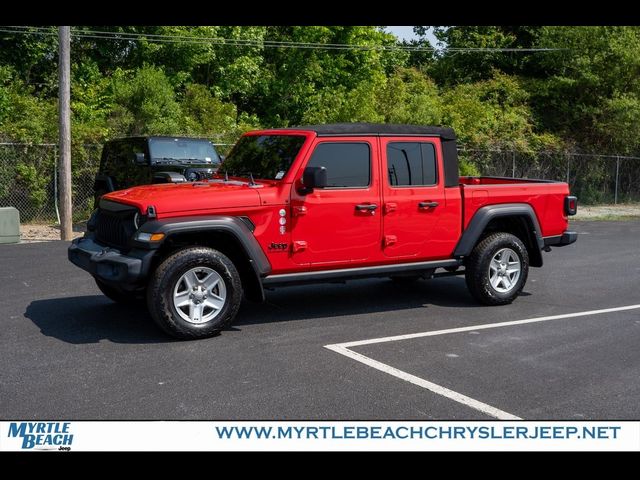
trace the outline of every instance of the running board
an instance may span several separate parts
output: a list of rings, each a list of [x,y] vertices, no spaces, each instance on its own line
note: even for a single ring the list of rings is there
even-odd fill
[[[461,260],[454,259],[423,262],[396,264],[365,267],[315,271],[296,273],[273,275],[268,276],[262,279],[262,284],[267,287],[306,283],[318,283],[341,279],[343,280],[376,277],[384,277],[398,273],[432,271],[437,268],[454,267],[462,265]]]

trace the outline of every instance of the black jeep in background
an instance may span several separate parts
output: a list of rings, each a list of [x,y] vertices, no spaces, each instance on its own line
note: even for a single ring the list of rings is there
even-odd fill
[[[95,206],[102,194],[139,185],[157,183],[173,183],[203,180],[211,177],[218,169],[221,159],[213,144],[206,139],[179,137],[155,136],[117,138],[106,142],[103,148],[99,171],[96,177],[94,188]]]

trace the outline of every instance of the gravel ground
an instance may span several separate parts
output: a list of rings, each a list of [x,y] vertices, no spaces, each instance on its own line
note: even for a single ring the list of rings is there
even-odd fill
[[[55,240],[60,240],[60,227],[56,225],[24,224],[20,225],[21,243],[30,243]],[[81,223],[73,225],[73,238],[82,236],[85,230],[85,223]]]
[[[629,204],[586,206],[578,204],[578,213],[573,219],[580,220],[614,219],[614,217],[640,217],[640,204]]]

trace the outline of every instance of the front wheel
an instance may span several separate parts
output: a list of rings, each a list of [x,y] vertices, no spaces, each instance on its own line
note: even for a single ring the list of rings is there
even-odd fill
[[[519,238],[509,233],[499,232],[488,236],[477,245],[472,252],[466,264],[465,278],[467,286],[473,296],[479,301],[488,305],[502,305],[511,303],[520,293],[524,287],[528,276],[529,260],[528,253],[525,246]]]
[[[230,324],[234,319],[239,309],[242,297],[242,287],[240,277],[234,265],[228,257],[214,249],[202,247],[194,247],[180,250],[166,258],[154,272],[147,290],[147,304],[154,321],[167,333],[180,339],[194,339],[212,336]]]

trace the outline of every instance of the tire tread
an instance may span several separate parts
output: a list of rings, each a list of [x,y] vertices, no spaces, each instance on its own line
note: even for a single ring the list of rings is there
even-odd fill
[[[465,265],[466,270],[465,275],[466,284],[473,297],[480,302],[487,305],[505,305],[511,303],[520,293],[524,287],[528,275],[529,259],[527,249],[519,238],[512,234],[504,232],[497,232],[487,236],[475,246]],[[521,255],[521,271],[518,287],[505,295],[495,292],[490,285],[487,272],[490,261],[497,250],[506,247],[514,250]]]
[[[231,324],[235,318],[240,306],[242,297],[242,287],[239,275],[234,265],[229,258],[217,250],[206,247],[188,247],[177,251],[166,258],[156,269],[153,273],[147,289],[147,306],[155,323],[167,334],[182,339],[195,339],[213,336]],[[227,285],[229,303],[224,307],[225,311],[221,313],[222,319],[209,326],[198,327],[187,325],[174,313],[170,298],[165,291],[168,286],[171,291],[171,285],[167,286],[167,282],[175,273],[186,265],[190,267],[199,265],[212,267],[212,263],[224,267],[225,273],[219,271]]]

